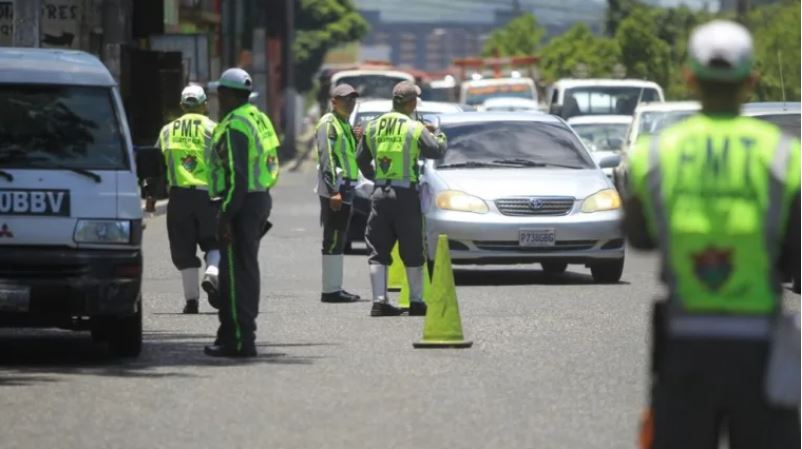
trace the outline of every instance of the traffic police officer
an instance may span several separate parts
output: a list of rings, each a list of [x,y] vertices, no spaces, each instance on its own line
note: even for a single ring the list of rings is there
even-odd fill
[[[220,323],[215,344],[204,349],[207,355],[219,357],[251,357],[256,355],[255,342],[256,320],[259,308],[260,282],[258,251],[261,238],[269,228],[268,219],[272,203],[269,189],[275,184],[278,174],[277,150],[279,142],[269,118],[248,102],[252,87],[252,80],[248,73],[238,68],[231,68],[222,73],[219,83],[219,101],[223,118],[214,131],[210,172],[210,195],[221,200],[217,227],[222,253],[219,282],[220,300],[219,317]]]
[[[216,239],[216,212],[207,192],[208,161],[215,122],[206,117],[207,98],[201,86],[189,85],[181,93],[181,105],[184,115],[163,127],[160,133],[159,144],[165,158],[169,187],[169,202],[167,208],[167,227],[172,261],[181,274],[186,303],[183,312],[189,314],[197,314],[199,307],[199,269],[202,263],[196,256],[197,245],[206,253],[206,268],[203,281],[204,288],[210,292],[209,300],[214,306],[215,300],[213,286],[217,284],[218,267],[220,256]]]
[[[371,211],[367,222],[366,241],[370,251],[369,262],[373,299],[371,316],[392,316],[401,314],[402,310],[390,305],[386,297],[387,279],[387,268],[392,263],[391,252],[397,240],[410,288],[410,315],[423,316],[426,312],[426,306],[423,300],[423,266],[425,262],[423,238],[423,221],[418,190],[419,172],[418,161],[420,157],[438,159],[444,155],[446,148],[446,137],[441,131],[434,134],[421,123],[412,118],[420,91],[412,82],[401,82],[393,88],[393,111],[379,117],[368,124],[359,145],[357,159],[360,170],[375,183],[371,201]]]
[[[783,299],[779,282],[782,265],[792,264],[799,273],[800,227],[799,223],[800,143],[771,124],[738,115],[741,102],[748,98],[754,84],[752,39],[745,27],[728,21],[713,21],[694,30],[689,41],[690,68],[687,77],[702,101],[701,113],[650,138],[641,139],[632,155],[624,226],[632,246],[644,249],[659,248],[662,255],[662,278],[669,290],[669,298],[655,308],[653,343],[652,417],[646,420],[644,435],[652,434],[654,448],[715,449],[725,422],[731,448],[800,447],[798,410],[783,409],[767,402],[763,393],[770,331]],[[781,256],[781,249],[794,252]]]
[[[323,226],[322,261],[322,302],[351,302],[359,300],[359,296],[348,293],[342,289],[343,267],[343,251],[349,222],[351,217],[354,188],[358,180],[358,170],[356,160],[356,139],[348,120],[354,109],[358,95],[355,89],[347,84],[340,84],[333,89],[331,102],[332,112],[325,114],[317,124],[318,176],[316,191],[320,199],[321,213],[321,222]]]

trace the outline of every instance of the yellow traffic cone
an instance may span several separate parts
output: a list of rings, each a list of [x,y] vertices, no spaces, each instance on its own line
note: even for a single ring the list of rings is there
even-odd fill
[[[401,289],[398,301],[398,307],[404,309],[410,309],[410,289],[408,279],[406,276],[406,272],[404,271],[403,283]],[[424,273],[423,280],[423,298],[426,299],[431,292],[431,277],[428,269],[428,265],[424,264],[423,268]]]
[[[438,243],[431,292],[427,299],[427,312],[424,323],[423,340],[412,344],[416,348],[468,348],[472,346],[473,342],[464,339],[448,245],[447,237],[441,234],[438,239]]]
[[[400,291],[406,280],[405,268],[400,257],[398,242],[396,244],[391,252],[392,262],[388,270],[387,291]]]

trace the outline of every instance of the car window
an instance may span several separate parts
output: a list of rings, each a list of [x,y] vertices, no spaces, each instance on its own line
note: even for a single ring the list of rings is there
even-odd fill
[[[559,123],[512,121],[491,121],[493,122],[475,123],[444,124],[442,128],[448,139],[448,150],[439,165],[489,161],[504,159],[529,159],[540,162],[588,168],[595,167],[579,141],[566,125]]]
[[[659,92],[653,88],[627,87],[628,86],[615,87],[593,86],[591,87],[579,87],[566,90],[563,106],[562,116],[566,118],[583,115],[607,115],[611,114],[622,115],[632,115],[638,104],[643,102],[660,101]]]
[[[679,122],[697,113],[697,111],[683,110],[681,111],[659,111],[645,112],[641,115],[638,132],[638,136],[655,134],[670,126]]]
[[[802,116],[799,114],[768,114],[764,115],[759,115],[754,117],[774,124],[781,128],[783,132],[791,136],[794,136],[800,139],[800,124]]]
[[[60,166],[89,169],[125,169],[128,164],[119,120],[115,111],[111,89],[103,87],[27,85],[6,85],[0,85],[0,167],[37,167],[46,168]]]
[[[629,125],[625,124],[609,124],[595,123],[591,124],[571,125],[577,134],[588,144],[588,148],[592,151],[621,151]]]

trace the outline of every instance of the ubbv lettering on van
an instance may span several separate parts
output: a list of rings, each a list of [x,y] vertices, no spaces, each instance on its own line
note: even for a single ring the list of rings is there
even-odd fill
[[[70,199],[69,190],[41,189],[0,189],[0,215],[50,216],[70,216]]]

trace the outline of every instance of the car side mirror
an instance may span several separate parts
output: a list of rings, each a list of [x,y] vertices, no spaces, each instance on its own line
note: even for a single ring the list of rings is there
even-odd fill
[[[599,162],[599,166],[603,169],[608,168],[614,168],[618,166],[621,160],[620,155],[612,155],[606,157]]]
[[[561,116],[563,107],[559,104],[552,104],[549,108],[549,114],[555,115],[557,116]]]
[[[166,171],[164,157],[160,149],[155,146],[137,146],[135,149],[135,155],[137,170],[137,177],[141,180],[149,178],[157,178],[162,176]]]

